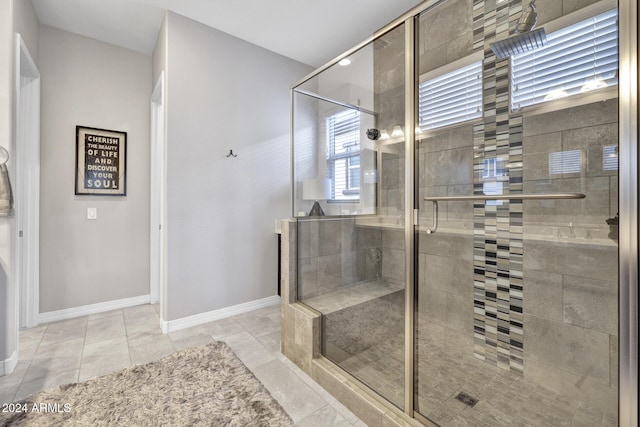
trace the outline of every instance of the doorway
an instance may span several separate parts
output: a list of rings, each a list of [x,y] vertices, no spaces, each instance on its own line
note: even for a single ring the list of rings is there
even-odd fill
[[[166,304],[164,300],[165,292],[165,270],[164,253],[165,231],[163,226],[165,215],[165,128],[164,101],[164,73],[161,74],[153,90],[150,102],[151,124],[150,175],[150,300],[151,304],[160,303],[160,314],[161,324],[167,319]]]
[[[40,153],[40,74],[21,36],[16,34],[16,129],[16,179],[15,206],[18,235],[16,279],[19,289],[19,304],[17,325],[21,328],[35,327],[39,322],[39,239]]]

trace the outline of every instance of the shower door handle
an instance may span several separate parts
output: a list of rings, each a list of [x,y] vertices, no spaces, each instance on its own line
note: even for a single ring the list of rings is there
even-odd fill
[[[433,212],[432,227],[428,228],[425,230],[427,234],[431,234],[436,232],[438,224],[438,199],[434,199],[436,200],[428,200],[432,202],[433,210]],[[427,201],[427,198],[425,198],[425,201]]]
[[[582,193],[539,193],[537,194],[489,195],[453,196],[424,197],[424,201],[430,201],[433,205],[433,222],[431,227],[426,229],[426,234],[431,234],[436,232],[438,225],[438,202],[450,201],[476,201],[499,200],[505,200],[509,201],[514,200],[547,200],[570,199],[582,199],[586,197],[586,195]]]

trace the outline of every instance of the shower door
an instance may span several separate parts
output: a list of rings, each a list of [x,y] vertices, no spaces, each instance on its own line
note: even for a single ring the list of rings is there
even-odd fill
[[[416,20],[417,101],[416,160],[416,204],[419,213],[415,318],[415,378],[414,401],[416,417],[442,425],[531,426],[556,425],[617,426],[618,384],[618,237],[617,233],[618,193],[617,28],[615,2],[584,2],[558,10],[539,10],[539,23],[547,32],[547,46],[507,59],[497,60],[490,43],[507,37],[528,2],[447,0],[421,14]]]
[[[293,179],[294,211],[297,222],[297,300],[322,313],[322,332],[321,351],[323,355],[396,406],[405,409],[405,342],[406,280],[412,278],[405,271],[407,241],[405,240],[406,202],[405,173],[413,173],[412,168],[405,168],[406,88],[405,58],[406,32],[404,24],[400,24],[352,52],[341,61],[319,72],[293,89],[294,173]],[[318,216],[312,207],[317,202],[325,214]],[[326,190],[321,192],[322,183],[326,183]]]

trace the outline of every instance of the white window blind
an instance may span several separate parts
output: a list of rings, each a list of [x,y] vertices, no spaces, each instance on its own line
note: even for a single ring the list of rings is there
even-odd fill
[[[579,150],[568,150],[570,151],[555,152],[549,153],[549,174],[552,175],[575,173],[580,173],[582,169],[582,152]]]
[[[547,35],[547,46],[535,50],[512,56],[512,108],[515,109],[544,102],[550,100],[617,84],[618,54],[617,31],[617,9],[611,10]]]
[[[421,130],[433,129],[481,117],[482,111],[482,63],[479,61],[432,79],[420,83],[418,96],[419,108],[418,114],[419,126]]]
[[[357,110],[346,110],[327,118],[327,165],[328,175],[332,182],[331,189],[331,200],[359,200],[360,190],[360,114]]]
[[[603,159],[603,170],[614,171],[618,170],[619,166],[618,149],[618,145],[613,145],[609,146],[604,146],[602,155]]]

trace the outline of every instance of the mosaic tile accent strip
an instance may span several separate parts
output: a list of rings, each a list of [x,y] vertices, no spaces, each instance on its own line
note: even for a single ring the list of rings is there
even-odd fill
[[[474,204],[474,353],[475,357],[506,370],[523,372],[523,334],[522,213],[522,200],[478,202]],[[491,194],[516,194],[522,192],[522,114],[511,114],[509,104],[509,60],[497,61],[489,46],[492,42],[509,36],[522,11],[521,1],[503,3],[496,6],[494,1],[475,1],[473,5],[474,31],[474,46],[482,47],[485,53],[483,63],[483,122],[474,127],[474,193],[482,195]]]

